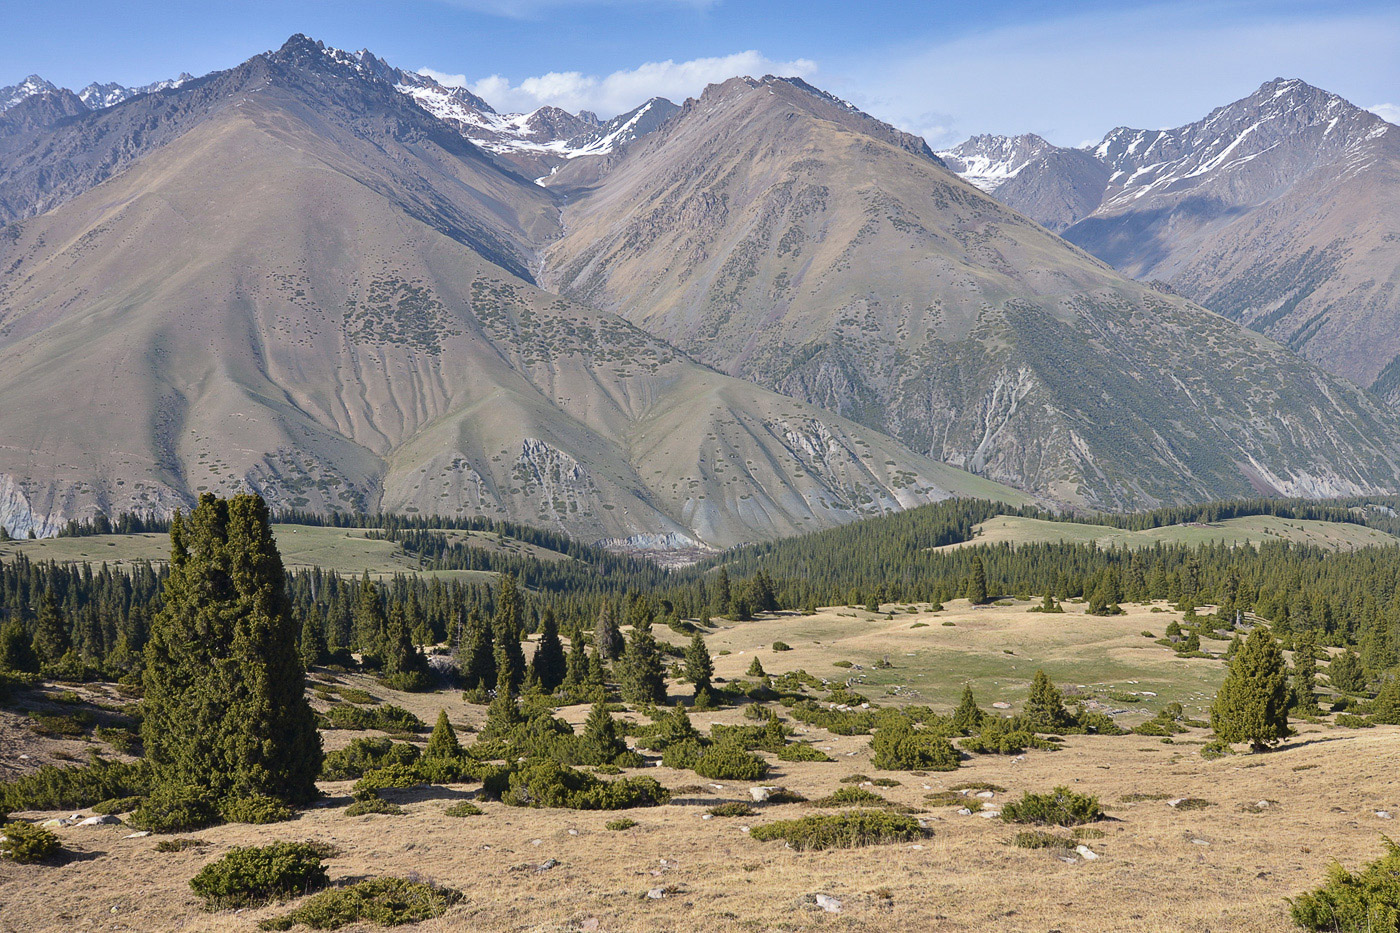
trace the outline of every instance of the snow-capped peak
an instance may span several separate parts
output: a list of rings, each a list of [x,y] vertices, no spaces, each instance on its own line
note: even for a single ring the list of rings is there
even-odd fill
[[[36,74],[31,74],[23,81],[15,86],[0,88],[0,112],[10,109],[29,97],[43,93],[51,93],[59,90],[56,86]]]
[[[1021,172],[1030,164],[1056,147],[1036,134],[1024,134],[1012,137],[988,134],[974,136],[952,149],[936,153],[952,171],[982,190],[991,192]]]

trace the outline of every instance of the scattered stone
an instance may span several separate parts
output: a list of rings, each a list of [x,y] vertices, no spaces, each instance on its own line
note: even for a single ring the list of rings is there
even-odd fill
[[[958,815],[962,815],[964,816],[971,815],[972,811],[967,807],[963,807],[956,811]]]
[[[1192,838],[1191,841],[1194,844],[1202,846],[1208,846],[1211,844],[1209,841],[1199,838]]]
[[[984,810],[976,814],[980,817],[988,819],[992,819],[1000,817],[1000,810]]]
[[[1166,802],[1168,806],[1175,809],[1181,805],[1187,798],[1176,798],[1167,800]]]
[[[828,913],[840,913],[842,909],[842,902],[837,898],[824,894],[817,894],[815,897],[816,905],[824,911]]]
[[[536,867],[536,871],[541,873],[550,870],[558,865],[559,863],[556,859],[550,858]]]
[[[122,838],[143,838],[151,835],[150,831],[138,831],[126,835]]]
[[[1267,799],[1262,799],[1257,801],[1255,805],[1256,809],[1263,810],[1269,808],[1271,804]]]
[[[1086,860],[1093,860],[1100,857],[1085,845],[1081,844],[1076,847],[1075,851]]]
[[[1383,810],[1379,810],[1375,812],[1375,816],[1380,819],[1389,820],[1393,818],[1391,812]]]
[[[909,847],[914,850],[923,850],[925,847],[921,844],[914,844]]]
[[[759,786],[750,788],[750,794],[753,800],[760,803],[768,801],[772,795],[783,789],[777,786]]]
[[[645,896],[649,899],[662,899],[667,896],[667,892],[665,888],[658,887],[649,890]]]
[[[576,836],[580,833],[575,829],[568,830],[568,834],[572,836]]]
[[[1012,708],[1010,703],[999,701],[991,704],[993,708],[1003,710]]]
[[[584,933],[591,933],[600,929],[600,923],[599,919],[595,917],[591,917],[584,920],[580,923],[579,928]]]
[[[986,799],[991,799],[995,797],[995,792],[987,790],[976,793],[975,797]]]
[[[535,838],[531,840],[531,844],[535,846],[540,846],[542,843],[542,839]]]
[[[80,820],[76,825],[81,826],[90,826],[119,824],[123,821],[114,815],[106,814],[104,815],[99,815]]]
[[[702,820],[710,820],[714,818],[712,814],[705,813],[701,816]]]

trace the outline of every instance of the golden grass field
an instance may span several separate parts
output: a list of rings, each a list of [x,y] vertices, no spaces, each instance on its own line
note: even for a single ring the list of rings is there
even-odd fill
[[[157,837],[127,838],[128,826],[58,829],[64,844],[78,859],[62,866],[7,866],[0,876],[0,931],[247,931],[288,905],[236,912],[205,913],[186,884],[200,867],[234,846],[282,840],[323,840],[342,850],[327,863],[333,880],[393,874],[425,878],[461,891],[464,899],[443,918],[404,929],[532,933],[694,931],[1114,931],[1276,931],[1290,929],[1285,898],[1321,884],[1332,858],[1351,867],[1380,855],[1388,824],[1376,811],[1400,812],[1400,785],[1394,779],[1400,728],[1357,730],[1297,722],[1298,735],[1273,752],[1203,760],[1201,729],[1175,738],[1076,736],[1059,752],[1029,751],[1024,757],[974,756],[949,773],[876,772],[871,766],[867,736],[839,737],[795,722],[797,733],[837,759],[830,763],[778,763],[769,779],[815,799],[855,772],[897,779],[901,786],[874,789],[897,803],[924,808],[924,795],[969,780],[1005,786],[990,803],[1063,784],[1100,797],[1111,819],[1096,825],[1104,836],[1084,841],[1099,858],[1065,863],[1046,851],[1010,847],[1016,827],[930,805],[921,815],[932,834],[920,843],[801,853],[747,838],[743,827],[814,812],[802,804],[763,806],[755,817],[702,819],[709,805],[749,798],[747,783],[707,781],[688,771],[644,768],[669,788],[700,785],[664,806],[617,813],[524,810],[484,801],[485,816],[453,819],[441,813],[453,801],[476,798],[477,786],[426,787],[383,794],[405,806],[404,816],[344,817],[351,782],[324,784],[327,799],[290,822],[268,826],[229,825],[187,834],[207,844],[177,853],[156,853]],[[1168,700],[1215,689],[1220,662],[1182,659],[1135,633],[1176,616],[1134,606],[1126,616],[1097,620],[1073,605],[1065,615],[1030,614],[1024,604],[975,610],[958,601],[939,614],[895,614],[895,621],[842,607],[727,626],[708,636],[720,677],[740,676],[756,650],[770,674],[802,667],[819,676],[852,675],[829,661],[890,655],[889,683],[861,689],[876,702],[902,702],[882,691],[905,682],[936,709],[968,678],[984,708],[998,696],[1017,706],[1036,666],[1073,671],[1076,650],[1094,676],[1055,678],[1064,686],[1157,692],[1120,719],[1130,725]],[[441,707],[461,731],[483,721],[486,709],[465,704],[456,691],[400,695],[359,674],[339,678],[432,721]],[[1183,813],[1159,798],[1126,803],[1129,794],[1204,798],[1212,806]],[[696,727],[745,721],[737,708],[693,714]],[[822,913],[807,902],[818,892],[841,899],[840,914]],[[6,712],[5,755],[13,765],[17,717]],[[328,750],[364,733],[325,732]],[[640,825],[617,833],[604,827],[622,814]],[[560,713],[578,727],[588,710],[571,706]],[[32,737],[34,762],[57,746]],[[646,899],[653,888],[667,888],[668,897]],[[779,637],[794,650],[771,651]]]

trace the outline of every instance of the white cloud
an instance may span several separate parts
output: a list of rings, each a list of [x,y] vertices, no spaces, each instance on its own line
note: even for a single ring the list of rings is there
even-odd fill
[[[628,111],[653,96],[667,97],[677,102],[699,94],[706,85],[740,75],[760,76],[766,74],[785,76],[809,77],[817,71],[817,64],[807,58],[777,63],[756,51],[750,50],[729,55],[676,62],[671,60],[645,63],[633,69],[620,70],[602,77],[576,71],[555,72],[524,78],[515,84],[499,74],[469,82],[464,75],[446,73],[421,67],[419,73],[427,75],[447,86],[465,86],[501,112],[527,112],[547,104],[570,111],[591,110],[606,118]]]
[[[1063,146],[1098,138],[1115,125],[1176,126],[1202,118],[1213,108],[1249,94],[1274,77],[1294,77],[1354,99],[1383,100],[1400,81],[1400,10],[1341,5],[1320,12],[1280,13],[1277,6],[1241,0],[1164,0],[1152,5],[1065,15],[939,40],[910,42],[880,53],[822,62],[828,73],[839,75],[830,89],[877,116],[925,137],[938,149],[975,134],[1035,132]]]
[[[1393,124],[1400,125],[1400,106],[1392,103],[1382,103],[1366,108],[1372,112],[1379,116],[1383,119]]]

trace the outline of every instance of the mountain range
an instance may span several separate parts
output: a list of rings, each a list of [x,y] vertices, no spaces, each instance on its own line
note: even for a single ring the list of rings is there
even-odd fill
[[[1336,495],[1400,487],[1400,423],[1383,404],[1279,345],[1177,295],[1132,280],[958,177],[923,142],[796,78],[733,78],[678,106],[658,97],[610,121],[554,109],[504,116],[469,91],[297,36],[234,68],[98,105],[34,78],[0,116],[0,492],[0,520],[11,533],[45,533],[96,510],[172,510],[204,491],[258,490],[280,508],[495,515],[643,547],[729,544],[793,534],[958,494],[1118,509],[1242,494]]]
[[[1101,142],[1081,149],[1059,148],[1036,136],[979,136],[941,154],[951,168],[998,199],[1137,279],[1157,281],[1221,314],[1268,335],[1337,374],[1376,391],[1393,404],[1400,401],[1400,128],[1336,95],[1294,79],[1274,79],[1247,97],[1217,109],[1196,123],[1168,130],[1113,129]]]

